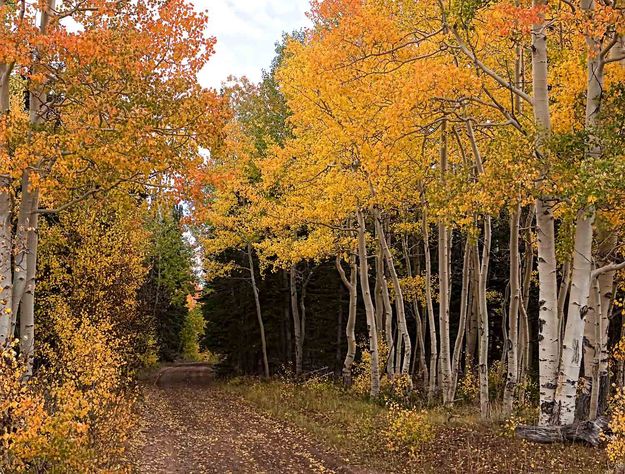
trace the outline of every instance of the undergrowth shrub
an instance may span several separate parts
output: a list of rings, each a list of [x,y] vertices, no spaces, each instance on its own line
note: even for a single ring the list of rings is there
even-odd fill
[[[406,408],[394,403],[388,404],[387,423],[382,433],[389,450],[393,452],[406,452],[412,458],[416,458],[422,445],[432,441],[435,435],[435,426],[429,421],[427,412],[411,408]]]
[[[124,363],[119,346],[123,342],[112,335],[106,326],[93,324],[87,319],[76,320],[60,315],[55,322],[58,337],[55,346],[43,348],[49,365],[37,371],[32,379],[24,381],[24,366],[11,348],[1,353],[0,361],[0,472],[51,472],[74,473],[105,472],[130,472],[130,466],[123,461],[128,438],[134,427],[134,393],[124,374]]]

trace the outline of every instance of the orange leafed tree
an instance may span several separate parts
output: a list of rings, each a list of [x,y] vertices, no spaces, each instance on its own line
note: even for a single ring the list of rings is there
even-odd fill
[[[207,15],[195,12],[184,0],[124,2],[101,0],[72,1],[59,4],[52,0],[36,2],[0,2],[0,345],[6,345],[15,334],[18,321],[22,356],[31,366],[34,350],[34,298],[37,263],[37,232],[39,216],[64,210],[91,196],[102,195],[123,183],[172,185],[197,163],[200,147],[208,147],[221,126],[221,99],[211,90],[202,89],[197,82],[197,74],[212,54],[215,40],[203,33]]]

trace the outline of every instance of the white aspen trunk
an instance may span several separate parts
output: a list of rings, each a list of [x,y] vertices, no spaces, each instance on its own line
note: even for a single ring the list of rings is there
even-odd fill
[[[12,317],[12,278],[12,217],[11,180],[9,176],[0,176],[0,350],[6,345],[14,335],[10,332]],[[0,64],[0,121],[8,111],[10,105],[9,80],[11,72],[9,64]],[[0,8],[5,5],[4,0],[0,0]],[[0,143],[0,148],[6,148],[6,143]]]
[[[435,322],[433,304],[431,282],[431,258],[429,242],[429,232],[427,218],[424,210],[423,222],[422,225],[424,246],[425,262],[425,288],[430,340],[430,364],[429,368],[428,403],[432,403],[436,391],[438,366],[437,333]]]
[[[465,374],[475,369],[475,357],[477,344],[478,326],[478,300],[477,291],[478,285],[477,270],[474,266],[474,256],[471,257],[471,266],[470,291],[469,295],[470,299],[469,310],[467,322],[467,329],[465,349]]]
[[[302,374],[303,362],[303,352],[302,329],[298,303],[297,284],[297,269],[295,264],[290,267],[290,292],[291,310],[293,319],[295,347],[295,374],[298,378]]]
[[[449,281],[449,267],[450,263],[449,250],[449,235],[447,227],[443,221],[438,223],[438,261],[439,283],[439,326],[440,348],[439,364],[441,376],[441,388],[443,396],[443,403],[448,403],[452,385],[450,343],[450,321],[449,300],[450,296]],[[441,180],[444,184],[447,170],[447,146],[446,123],[444,120],[441,127],[440,166],[440,174]]]
[[[306,335],[306,310],[305,301],[307,293],[307,288],[313,273],[314,269],[308,273],[308,275],[302,281],[300,296],[300,318],[301,322],[300,349],[301,359],[300,366],[300,370],[303,370],[303,365],[304,347]]]
[[[585,318],[588,310],[588,302],[590,291],[590,282],[592,255],[591,256],[593,235],[592,226],[594,218],[583,210],[578,213],[576,226],[571,285],[567,315],[567,321],[564,339],[562,345],[560,369],[555,397],[557,415],[555,420],[556,424],[573,424],[575,416],[576,393],[581,361],[582,349],[582,338],[584,331]]]
[[[467,237],[464,250],[462,277],[460,309],[458,332],[455,340],[452,365],[452,384],[448,397],[450,401],[454,401],[457,386],[459,369],[466,324],[468,308],[468,301],[469,285],[471,277],[471,260],[472,246],[469,238]]]
[[[478,269],[478,274],[479,346],[478,361],[480,393],[480,410],[481,416],[484,420],[490,416],[489,384],[488,373],[488,361],[489,327],[487,298],[486,294],[491,250],[492,222],[491,216],[485,215],[483,224],[484,244],[483,242],[481,263],[477,260],[475,265]],[[467,121],[467,134],[470,141],[475,160],[478,175],[484,174],[483,161],[474,134],[471,121]],[[476,241],[476,259],[479,259],[479,243]]]
[[[375,311],[371,295],[369,281],[367,256],[365,219],[362,210],[357,210],[358,232],[359,273],[360,275],[361,291],[364,303],[367,320],[369,340],[369,348],[371,360],[371,386],[370,393],[371,397],[375,398],[379,396],[380,390],[379,358],[377,332],[375,316]]]
[[[38,248],[38,197],[39,193],[35,191],[30,195],[31,201],[31,216],[29,219],[30,226],[27,239],[28,247],[26,280],[26,284],[20,307],[20,356],[24,362],[25,366],[24,378],[27,379],[31,377],[33,368],[35,351],[35,317],[34,310]]]
[[[534,266],[534,252],[531,243],[532,227],[535,211],[534,206],[530,206],[525,223],[525,242],[526,240],[523,268],[523,275],[521,293],[522,299],[520,309],[520,326],[519,341],[520,351],[518,372],[519,390],[519,399],[523,400],[525,396],[525,391],[527,375],[527,369],[529,364],[530,352],[529,324],[527,311],[528,311],[531,278]]]
[[[413,358],[416,361],[418,354],[419,366],[419,371],[425,385],[427,384],[429,375],[426,360],[426,355],[424,331],[424,323],[422,320],[417,299],[413,298],[412,303],[416,324],[416,342],[417,346],[414,351]],[[408,243],[408,236],[401,240],[406,264],[407,277],[412,279],[413,275]],[[412,374],[416,369],[414,362],[412,368]]]
[[[256,283],[255,272],[252,253],[252,247],[249,242],[247,245],[247,251],[250,276],[255,302],[257,316],[260,332],[262,353],[264,372],[265,377],[269,379],[270,375],[267,353],[265,332],[259,296],[259,291]]]
[[[399,334],[398,339],[402,340],[403,351],[401,355],[403,358],[403,362],[401,365],[401,373],[406,376],[410,371],[411,353],[412,349],[411,342],[406,323],[404,300],[399,278],[395,267],[393,258],[388,245],[382,226],[379,215],[377,210],[375,218],[378,229],[379,242],[395,289],[395,303],[397,311],[397,323]],[[398,361],[401,357],[397,356]],[[399,343],[396,345],[399,347]]]
[[[336,265],[343,283],[349,292],[349,313],[345,331],[347,342],[347,351],[343,366],[343,380],[345,385],[351,386],[352,380],[352,368],[356,353],[357,346],[356,342],[355,331],[357,308],[357,285],[358,269],[355,255],[351,255],[350,260],[350,278],[348,280],[340,261],[340,257],[337,256]]]
[[[515,397],[515,393],[518,381],[518,356],[519,352],[518,339],[518,327],[520,300],[521,296],[519,240],[519,236],[521,205],[519,201],[516,205],[510,216],[510,302],[508,319],[509,319],[507,367],[507,379],[504,391],[503,406],[505,415],[512,413]]]
[[[375,276],[376,274],[374,291],[375,299],[375,309],[376,327],[381,329],[381,328],[385,327],[385,308],[383,292],[384,285],[386,284],[384,272],[384,266],[382,254],[378,244],[376,248],[375,263]],[[390,351],[391,346],[389,343],[388,347]]]
[[[484,216],[484,241],[482,252],[481,265],[479,265],[479,299],[478,303],[479,311],[479,353],[478,358],[479,374],[480,396],[480,410],[481,416],[484,420],[490,416],[489,386],[488,371],[488,356],[489,328],[487,299],[486,292],[490,258],[491,236],[491,216]],[[476,247],[476,255],[478,255],[478,250]]]
[[[538,239],[539,309],[539,364],[540,410],[539,425],[549,425],[553,419],[555,388],[556,388],[559,345],[557,314],[557,265],[555,253],[555,230],[553,213],[549,203],[540,198],[536,202],[536,228]],[[539,13],[537,22],[532,25],[532,71],[534,119],[539,132],[537,153],[540,154],[544,139],[551,133],[551,120],[549,108],[547,39],[547,24],[543,13]],[[547,0],[533,0],[533,7],[544,7]]]
[[[589,303],[589,313],[587,318],[590,318],[592,313],[593,324],[589,324],[590,320],[586,322],[586,327],[592,329],[593,334],[587,334],[592,337],[591,342],[593,346],[593,352],[590,366],[590,370],[588,374],[584,373],[586,378],[590,374],[591,389],[588,419],[593,420],[597,419],[599,408],[599,391],[600,387],[599,376],[601,353],[602,314],[600,289],[597,279],[593,279],[591,285]],[[586,350],[584,350],[584,357],[586,357]],[[586,343],[583,348],[586,349]]]
[[[598,385],[593,385],[593,391],[597,390],[598,406],[598,415],[603,415],[607,407],[607,400],[610,386],[609,381],[609,363],[608,340],[609,318],[611,311],[613,299],[615,271],[610,271],[601,274],[598,278],[600,304],[601,310],[600,316],[599,351]]]
[[[393,336],[392,325],[393,311],[389,293],[388,284],[386,277],[384,261],[381,249],[378,242],[377,250],[381,258],[380,273],[376,278],[381,284],[380,288],[382,297],[383,309],[384,334],[387,347],[386,371],[388,375],[392,377],[396,371],[394,366],[396,346]],[[376,327],[378,327],[376,319]]]
[[[551,424],[555,413],[555,390],[557,385],[558,363],[558,355],[560,351],[560,337],[558,329],[557,304],[557,282],[554,217],[550,206],[539,199],[536,203],[536,211],[538,250],[539,296],[539,316],[538,325],[540,410],[539,425],[543,426]]]
[[[576,224],[572,275],[566,327],[562,348],[556,400],[559,416],[558,423],[563,424],[572,424],[575,418],[576,390],[580,370],[582,338],[584,333],[584,322],[588,307],[591,283],[592,260],[593,224],[595,215],[594,206],[587,209],[582,209],[578,212]],[[600,53],[601,43],[590,36],[587,36],[587,86],[585,128],[593,138],[598,124],[598,114],[600,110],[603,86],[604,64]],[[601,150],[596,140],[592,140],[587,154],[592,157],[600,154]],[[581,4],[582,9],[590,14],[594,8],[594,1],[584,0]]]
[[[10,341],[13,336],[11,329],[13,307],[12,302],[13,281],[12,280],[12,234],[11,221],[12,215],[11,211],[12,205],[10,189],[10,180],[7,178],[0,178],[0,350]]]
[[[562,281],[558,293],[557,313],[558,315],[558,329],[559,341],[563,341],[564,337],[565,323],[566,319],[565,314],[565,307],[567,298],[570,290],[571,276],[571,266],[569,261],[565,261],[562,266]],[[561,354],[559,351],[558,356],[559,361]],[[561,350],[560,346],[559,350]]]

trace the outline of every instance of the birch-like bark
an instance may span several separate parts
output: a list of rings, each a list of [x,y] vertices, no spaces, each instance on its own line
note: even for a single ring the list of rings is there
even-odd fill
[[[12,292],[13,288],[12,273],[12,229],[11,225],[12,213],[12,205],[10,189],[10,178],[0,178],[0,350],[10,341],[13,336],[11,329],[13,305],[12,304]]]
[[[613,301],[614,282],[615,272],[605,272],[598,277],[597,281],[599,288],[600,309],[599,348],[598,384],[593,385],[593,393],[596,389],[598,404],[595,416],[603,415],[607,407],[607,402],[610,384],[609,383],[609,363],[608,340],[609,318],[611,312]]]
[[[424,213],[422,224],[425,260],[425,288],[430,340],[430,356],[429,375],[428,394],[427,396],[429,404],[433,401],[436,389],[438,368],[438,355],[437,332],[435,323],[433,303],[431,283],[432,279],[431,270],[431,258],[429,240],[429,227],[427,221],[427,215]]]
[[[31,214],[29,221],[30,227],[28,231],[27,240],[28,249],[26,271],[26,284],[20,307],[20,354],[25,366],[24,378],[29,379],[32,375],[35,351],[35,315],[34,310],[38,248],[38,215],[37,211],[39,199],[38,200],[39,193],[35,191],[30,194],[31,204],[30,203]]]
[[[557,265],[555,253],[555,233],[554,218],[550,202],[538,197],[536,201],[536,223],[538,254],[539,294],[539,345],[540,425],[550,424],[554,413],[554,402],[557,374],[559,343],[557,315]],[[547,24],[544,13],[539,13],[537,22],[532,25],[532,71],[534,119],[539,133],[536,153],[540,156],[545,138],[551,133],[551,120],[549,108],[547,40]],[[546,7],[546,0],[533,0],[533,7]]]
[[[411,354],[412,346],[406,323],[404,300],[399,278],[395,267],[393,257],[390,251],[380,219],[379,213],[376,209],[375,222],[377,227],[379,240],[385,260],[387,266],[392,279],[395,291],[395,301],[398,331],[399,335],[398,339],[401,338],[403,350],[402,353],[403,361],[401,365],[401,374],[408,375],[410,370]],[[397,346],[399,350],[400,345],[398,342]],[[399,355],[396,359],[399,360]]]
[[[520,350],[518,374],[519,388],[519,399],[524,399],[527,376],[527,371],[530,358],[530,345],[528,311],[531,280],[534,267],[534,250],[531,242],[532,232],[532,224],[534,220],[535,210],[533,204],[529,210],[524,224],[525,232],[525,250],[523,266],[523,273],[521,293],[522,299],[520,309],[520,325],[519,342]]]
[[[490,415],[489,387],[488,370],[488,354],[489,332],[487,297],[486,293],[489,268],[491,244],[491,233],[492,225],[490,216],[484,216],[484,239],[481,262],[479,266],[479,299],[478,303],[479,313],[479,349],[478,360],[479,374],[480,396],[480,409],[481,417],[486,420]],[[476,247],[476,256],[480,253]]]
[[[554,420],[555,424],[570,424],[574,422],[575,416],[576,393],[582,354],[582,339],[584,331],[585,318],[588,311],[588,303],[590,292],[590,277],[592,269],[592,227],[594,218],[583,210],[578,213],[576,226],[571,285],[567,315],[567,321],[564,339],[562,345],[560,368],[555,398],[556,406],[556,416]]]
[[[439,283],[439,326],[440,348],[439,364],[441,376],[441,388],[443,396],[443,403],[448,403],[452,385],[451,366],[450,339],[450,320],[449,301],[450,297],[449,282],[449,266],[450,262],[449,249],[449,235],[447,225],[443,222],[439,220],[438,227],[438,261]],[[443,121],[441,128],[440,163],[440,177],[444,185],[447,169],[448,155],[447,144],[446,122]]]
[[[519,311],[521,294],[520,269],[519,236],[521,205],[519,200],[510,216],[510,284],[510,299],[508,319],[509,320],[507,366],[507,379],[504,391],[503,406],[505,415],[512,413],[517,384],[519,347],[518,342],[518,331]]]
[[[599,409],[600,373],[601,347],[601,340],[603,327],[600,286],[597,279],[593,279],[591,285],[589,303],[589,316],[592,307],[594,324],[590,324],[586,321],[586,328],[591,328],[593,333],[591,342],[593,346],[592,362],[590,365],[590,371],[586,376],[590,375],[591,389],[588,419],[593,420],[597,418]],[[584,357],[587,357],[585,352]]]
[[[572,275],[566,327],[560,362],[560,368],[556,398],[560,424],[571,424],[575,418],[576,387],[579,378],[582,340],[584,332],[584,322],[587,311],[591,285],[593,225],[595,215],[594,206],[582,210],[578,212],[576,224]],[[601,150],[597,140],[593,140],[598,123],[598,115],[600,110],[603,90],[604,67],[603,56],[600,52],[601,43],[591,36],[587,34],[587,85],[585,126],[591,137],[587,154],[591,157],[600,156]],[[594,0],[583,0],[580,7],[589,14],[594,8]]]
[[[295,374],[298,378],[302,374],[303,360],[303,344],[301,319],[299,311],[297,288],[297,269],[295,264],[290,267],[290,293],[291,309],[293,320],[295,347]]]
[[[12,284],[12,221],[11,180],[9,176],[0,176],[0,348],[1,350],[14,335],[10,332],[12,317]],[[3,115],[9,111],[10,99],[9,89],[10,65],[0,63],[0,120],[4,119]],[[5,6],[5,0],[0,0],[0,7]],[[0,148],[6,148],[7,143],[0,143]]]
[[[380,329],[384,327],[385,319],[385,307],[383,293],[386,283],[384,272],[384,263],[382,253],[378,243],[376,244],[375,267],[375,285],[374,289],[375,305],[375,309],[376,327],[380,328]],[[388,344],[388,338],[387,340],[388,348],[390,350],[392,344]]]
[[[417,301],[416,297],[412,299],[412,305],[416,323],[416,344],[417,346],[413,352],[413,360],[416,361],[418,354],[419,368],[419,372],[423,380],[424,385],[428,383],[428,379],[429,375],[426,360],[426,355],[424,331],[424,323],[420,314],[418,301]],[[407,235],[402,241],[402,246],[406,268],[407,275],[410,279],[413,277],[412,264],[411,262]],[[417,364],[413,363],[411,374],[414,373]]]
[[[367,320],[369,343],[369,348],[371,360],[371,386],[370,393],[371,397],[375,398],[379,396],[380,390],[379,357],[377,331],[375,316],[375,311],[372,300],[369,281],[367,255],[365,218],[362,210],[357,210],[358,232],[359,273],[361,286],[361,291],[364,303]]]
[[[558,329],[559,341],[563,341],[564,337],[565,325],[566,320],[565,313],[565,307],[571,284],[571,272],[572,268],[569,260],[562,264],[562,279],[558,293],[557,313],[558,315]],[[560,359],[561,353],[560,351],[558,354],[558,360]],[[558,349],[561,351],[561,347]]]
[[[340,257],[337,256],[336,263],[337,269],[343,283],[349,292],[349,309],[348,320],[346,326],[347,351],[343,366],[343,380],[345,385],[351,386],[352,380],[352,368],[356,353],[356,344],[355,329],[357,309],[358,269],[356,259],[356,255],[350,255],[350,276],[348,280],[341,264]]]
[[[249,242],[247,245],[247,251],[251,283],[253,291],[257,316],[260,332],[262,354],[263,362],[264,374],[266,378],[269,378],[270,374],[267,353],[266,341],[264,323],[263,321],[258,288],[256,281],[252,251],[252,247]]]
[[[481,417],[486,420],[490,415],[489,385],[488,372],[488,357],[489,329],[487,295],[486,296],[491,248],[492,224],[491,216],[485,215],[483,223],[483,242],[481,262],[477,261],[475,267],[478,268],[478,274],[479,346],[478,361],[480,393],[480,409]],[[473,130],[471,121],[467,121],[467,134],[470,141],[475,160],[477,174],[480,175],[484,173],[483,163],[480,151],[477,144]],[[479,243],[476,241],[476,259],[479,259]]]
[[[467,237],[464,250],[462,277],[461,295],[459,321],[459,325],[454,347],[452,366],[452,383],[449,395],[448,397],[450,401],[454,401],[457,386],[459,369],[466,324],[468,308],[468,301],[471,267],[472,269],[471,260],[472,246],[469,238]]]
[[[379,275],[376,276],[376,281],[380,281],[380,290],[382,298],[383,320],[384,333],[387,350],[386,367],[387,374],[392,377],[396,371],[394,366],[396,346],[393,335],[392,324],[393,312],[385,270],[385,266],[382,249],[378,241],[376,248],[380,257]],[[376,318],[376,327],[380,328],[377,324]],[[377,262],[377,254],[376,259]]]

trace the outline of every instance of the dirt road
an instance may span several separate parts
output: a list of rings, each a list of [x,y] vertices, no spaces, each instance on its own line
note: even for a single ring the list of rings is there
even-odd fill
[[[135,459],[140,473],[316,473],[320,472],[357,473],[364,471],[347,466],[338,455],[308,438],[303,432],[258,412],[245,402],[222,390],[213,382],[209,367],[195,366],[177,366],[163,369],[157,378],[158,382],[144,386],[145,399],[142,408],[141,431],[135,447]]]

